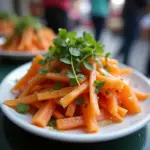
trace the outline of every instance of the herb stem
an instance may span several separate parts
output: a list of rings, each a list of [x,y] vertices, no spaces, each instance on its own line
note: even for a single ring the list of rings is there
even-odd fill
[[[91,53],[87,55],[81,59],[79,63],[83,62],[83,61],[91,55]]]
[[[74,66],[72,58],[72,54],[71,57],[71,65],[74,76],[76,81],[78,85],[80,85],[79,80],[78,82],[77,76],[75,72]]]

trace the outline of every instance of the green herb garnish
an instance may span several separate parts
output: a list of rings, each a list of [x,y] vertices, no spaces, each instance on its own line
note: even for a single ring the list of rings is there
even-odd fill
[[[101,74],[104,76],[109,76],[105,73]]]
[[[47,63],[47,60],[45,58],[44,60],[40,60],[39,63],[42,67],[43,66]]]
[[[108,59],[111,55],[110,51],[109,53],[108,51],[105,55],[106,62]]]
[[[104,85],[105,83],[105,81],[101,81],[95,80],[94,83],[96,87],[95,92],[98,94]]]
[[[68,71],[67,75],[70,79],[70,83],[69,81],[71,87],[72,86],[78,85],[77,81],[72,71]],[[83,80],[84,79],[84,75],[82,74],[77,74],[76,76],[78,80]]]
[[[71,85],[69,86],[74,86],[78,85],[78,84],[75,78],[74,79],[70,79],[69,84]]]
[[[77,105],[84,104],[84,100],[85,102],[84,97],[79,97],[81,98],[77,98],[76,97],[75,102]]]
[[[67,74],[67,75],[70,79],[74,79],[74,75],[72,71],[68,71]]]
[[[109,72],[111,72],[111,70],[109,66],[107,65],[105,65],[104,68],[105,69]]]
[[[30,108],[27,104],[21,103],[17,104],[17,105],[16,109],[18,113],[24,114],[24,113],[28,112],[29,108]]]
[[[47,127],[48,126],[55,128],[56,126],[56,120],[52,118],[48,123]]]
[[[93,68],[92,64],[90,62],[86,61],[84,61],[84,65],[88,70],[92,70]]]
[[[38,70],[39,73],[44,74],[48,73],[50,71],[46,68],[42,68]]]
[[[60,69],[56,67],[54,69],[55,74],[56,73],[60,73]]]
[[[52,58],[56,59],[60,61],[69,66],[70,66],[70,69],[67,75],[70,79],[70,84],[71,86],[80,85],[80,82],[78,82],[84,78],[84,74],[81,73],[81,69],[84,65],[86,69],[91,70],[93,69],[93,67],[89,60],[91,58],[102,66],[102,64],[99,56],[105,56],[104,53],[103,47],[100,43],[100,42],[95,41],[92,35],[89,33],[84,32],[82,36],[81,37],[77,37],[76,32],[67,32],[67,30],[63,29],[59,29],[59,31],[58,35],[53,41],[54,46],[49,48],[49,50],[46,57],[45,56],[45,61],[39,62],[43,65],[44,65],[50,62],[49,60]],[[106,57],[110,56],[108,55],[110,54],[106,53]]]
[[[55,88],[57,90],[58,90],[62,88],[62,84],[58,81],[57,83],[56,81]]]

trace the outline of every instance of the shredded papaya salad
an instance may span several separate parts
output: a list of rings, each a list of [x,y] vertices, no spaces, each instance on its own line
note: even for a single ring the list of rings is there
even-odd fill
[[[77,37],[76,32],[68,32],[64,29],[59,29],[59,34],[53,41],[54,47],[50,46],[46,55],[42,56],[38,55],[33,59],[31,67],[28,71],[16,84],[12,89],[12,93],[19,93],[16,99],[10,100],[6,100],[4,104],[14,109],[19,113],[23,114],[28,113],[32,113],[32,124],[43,128],[47,126],[50,126],[58,130],[71,130],[75,128],[86,128],[86,133],[94,133],[99,131],[100,122],[107,120],[113,123],[118,123],[123,122],[124,118],[129,114],[137,114],[141,112],[141,107],[139,101],[145,101],[150,95],[132,87],[130,81],[123,76],[132,73],[132,69],[128,68],[119,69],[118,61],[114,59],[109,58],[110,54],[109,52],[105,52],[102,45],[98,42],[94,40],[91,34],[84,32],[81,37]]]

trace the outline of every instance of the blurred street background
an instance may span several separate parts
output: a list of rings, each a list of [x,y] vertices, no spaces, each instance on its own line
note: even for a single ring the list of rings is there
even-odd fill
[[[55,0],[55,4],[57,1],[57,6],[59,6],[59,11],[62,7],[65,11],[61,13],[65,12],[64,16],[67,15],[67,29],[71,31],[76,31],[80,35],[84,31],[90,32],[95,36],[96,40],[100,40],[100,43],[104,45],[106,51],[110,51],[112,53],[112,57],[119,59],[122,62],[135,68],[148,76],[150,75],[148,62],[150,59],[150,4],[145,0],[69,0]],[[38,17],[43,23],[47,25],[53,29],[54,24],[53,22],[57,20],[56,11],[50,7],[50,4],[54,4],[53,0],[0,0],[0,11],[13,12],[20,16],[28,15],[29,14]],[[60,28],[62,22],[65,20],[58,15],[60,23]],[[130,52],[127,57],[127,51]],[[66,27],[63,24],[62,27]],[[136,20],[132,18],[138,19]]]

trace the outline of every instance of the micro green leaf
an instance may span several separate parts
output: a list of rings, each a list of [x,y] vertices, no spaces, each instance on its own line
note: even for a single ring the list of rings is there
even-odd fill
[[[77,34],[76,32],[68,32],[68,38],[73,39],[75,39]]]
[[[27,111],[28,113],[28,111],[30,107],[26,104],[22,103],[18,103],[20,104],[17,104],[16,109],[17,112],[23,114],[25,114]]]
[[[76,64],[75,69],[76,72],[81,72],[81,68],[80,64]]]
[[[99,57],[95,56],[95,59],[100,66],[101,67],[103,67],[103,65]]]
[[[55,48],[51,46],[49,48],[49,53],[47,54],[53,55],[55,51]]]
[[[77,77],[78,79],[83,80],[84,79],[84,75],[82,74],[78,74]]]
[[[81,98],[77,98],[76,97],[75,102],[77,105],[84,104],[84,100],[85,102],[84,97],[79,97]]]
[[[91,63],[87,61],[84,61],[84,67],[85,65],[86,69],[91,70],[93,69],[93,67]]]
[[[66,45],[66,44],[65,40],[61,39],[62,38],[56,38],[58,39],[53,39],[53,44],[58,47],[61,47],[59,46],[65,47]]]
[[[71,62],[69,58],[65,57],[64,58],[60,58],[60,61],[66,64],[71,64]]]
[[[62,38],[66,38],[67,36],[67,30],[65,29],[61,29],[60,27],[58,35]]]
[[[75,78],[73,72],[72,71],[68,71],[67,75],[70,79],[74,79]]]
[[[61,40],[57,38],[55,39],[52,40],[52,41],[55,46],[60,46],[61,44]]]
[[[38,70],[39,73],[44,74],[48,73],[50,71],[46,68],[42,68]]]
[[[39,64],[42,66],[43,66],[47,63],[46,59],[42,59],[44,60],[39,60]]]
[[[78,62],[80,62],[80,61],[79,57],[77,57],[74,59]]]
[[[70,86],[74,86],[78,85],[78,84],[75,78],[71,78],[69,82]]]
[[[47,126],[49,126],[55,128],[56,126],[56,120],[52,118],[48,123]]]
[[[49,51],[48,53],[44,54],[44,58],[48,60],[51,58]]]
[[[85,40],[90,41],[94,38],[93,37],[90,33],[83,32],[83,36]]]
[[[70,48],[69,50],[71,54],[71,55],[76,56],[80,56],[80,50],[76,48]]]
[[[55,83],[55,89],[58,90],[62,88],[62,85],[59,81]]]
[[[95,51],[96,55],[101,56],[103,54],[104,50],[103,51],[103,46],[99,46],[97,47],[96,47]]]
[[[105,65],[104,68],[105,69],[109,72],[111,71],[110,67],[107,65]]]
[[[95,92],[98,94],[104,85],[105,83],[105,81],[102,81],[96,80],[95,79],[94,84],[96,87]]]
[[[86,47],[81,50],[84,52],[91,52],[93,49],[94,48]]]
[[[108,51],[105,55],[105,59],[107,60],[111,55],[110,51],[109,53]]]

